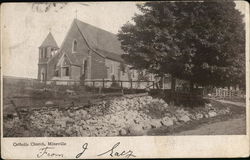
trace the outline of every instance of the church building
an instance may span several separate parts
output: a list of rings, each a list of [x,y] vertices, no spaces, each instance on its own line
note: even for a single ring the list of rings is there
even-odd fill
[[[46,81],[58,80],[65,81],[69,80],[73,81],[88,80],[98,80],[102,79],[109,80],[136,80],[138,77],[137,71],[129,69],[127,65],[125,65],[123,60],[120,56],[125,53],[121,48],[120,42],[115,34],[109,32],[91,25],[83,22],[77,19],[74,19],[68,32],[65,38],[62,43],[61,47],[59,48],[52,34],[50,32],[39,48],[38,76],[38,80],[42,81]]]

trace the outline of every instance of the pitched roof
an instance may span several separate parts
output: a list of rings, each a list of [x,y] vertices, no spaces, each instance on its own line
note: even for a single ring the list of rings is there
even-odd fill
[[[123,61],[123,59],[121,57],[122,54],[124,54],[124,52],[121,48],[121,44],[116,35],[112,33],[96,27],[78,20],[76,19],[74,19],[74,21],[77,25],[82,35],[83,35],[91,49],[92,49],[104,56],[104,57],[112,59],[118,61]]]
[[[40,47],[54,47],[59,48],[52,34],[51,33],[50,31],[49,33],[43,42]]]
[[[60,52],[59,54],[61,55],[59,57],[61,58],[66,56],[68,59],[70,64],[80,66],[82,65],[84,57],[84,55],[80,54],[73,53],[75,54],[64,52]]]
[[[114,53],[113,53],[102,50],[96,49],[97,52],[100,53],[105,57],[109,59],[121,62],[125,61],[120,57],[122,56]]]

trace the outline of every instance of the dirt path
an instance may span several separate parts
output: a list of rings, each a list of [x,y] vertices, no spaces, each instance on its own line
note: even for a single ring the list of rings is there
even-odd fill
[[[177,135],[225,135],[223,134],[231,135],[236,134],[234,135],[242,134],[246,134],[246,119],[245,115],[241,115],[241,117],[229,119],[224,121],[211,123],[212,124],[206,124],[195,129],[184,131],[177,133]],[[222,103],[235,105],[239,107],[246,107],[246,104],[241,102],[235,102],[224,100],[216,100]]]
[[[240,117],[234,118],[219,122],[209,123],[211,124],[206,124],[195,129],[184,131],[177,133],[177,135],[225,135],[225,134],[229,135],[233,135],[246,134],[246,119],[245,115],[241,115]],[[239,107],[246,107],[246,104],[241,102],[235,102],[224,100],[216,100],[222,103],[235,105]]]
[[[241,107],[246,107],[246,103],[240,102],[234,102],[226,100],[215,100],[222,103],[235,105]]]
[[[179,125],[179,126],[166,127],[162,127],[157,129],[153,129],[148,132],[148,135],[163,135],[161,134],[168,135],[242,135],[246,134],[246,115],[244,109],[246,105],[243,103],[239,102],[235,102],[223,100],[215,100],[223,104],[228,105],[232,105],[231,108],[232,114],[217,116],[215,117],[202,119],[197,121],[193,121]]]
[[[222,116],[205,119],[197,121],[193,121],[188,123],[185,123],[179,126],[165,127],[160,128],[151,130],[148,133],[148,135],[156,136],[157,135],[163,135],[161,134],[168,135],[219,135],[242,135],[246,134],[246,116],[243,114],[237,114],[239,115]]]
[[[195,129],[184,131],[177,133],[177,135],[225,135],[225,134],[229,135],[233,135],[246,134],[246,119],[245,115],[241,115],[240,117],[234,118],[219,122],[215,122],[210,124],[206,124]],[[235,105],[239,107],[246,107],[246,104],[241,102],[235,102],[224,100],[216,100],[222,103]]]
[[[245,117],[242,118],[232,119],[226,121],[211,123],[213,124],[206,124],[196,129],[185,131],[180,132],[175,135],[225,135],[225,134],[229,135],[233,135],[246,134],[246,129],[245,131],[246,125]]]

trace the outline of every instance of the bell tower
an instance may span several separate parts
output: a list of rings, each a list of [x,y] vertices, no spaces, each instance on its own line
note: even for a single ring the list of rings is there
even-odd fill
[[[38,69],[38,80],[41,81],[45,82],[45,81],[49,80],[47,75],[48,71],[48,61],[53,57],[55,52],[58,48],[58,46],[51,32],[49,32],[47,36],[41,45],[40,44],[39,51]]]

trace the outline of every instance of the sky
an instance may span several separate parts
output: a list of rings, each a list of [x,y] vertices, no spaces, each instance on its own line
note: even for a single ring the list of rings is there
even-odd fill
[[[4,4],[1,9],[2,15],[1,33],[2,35],[2,63],[3,75],[7,76],[11,76],[33,78],[37,78],[38,66],[38,48],[46,37],[50,30],[58,45],[60,46],[74,18],[76,18],[80,20],[108,31],[116,34],[123,24],[131,20],[135,13],[140,13],[136,6],[136,2],[104,2],[106,3],[98,2],[77,2],[75,3],[68,3],[61,9],[59,9],[63,4],[51,9],[47,12],[39,12],[32,7],[32,3],[14,3]],[[237,2],[236,6],[244,15],[246,11],[244,2]],[[39,6],[43,9],[43,5]]]

